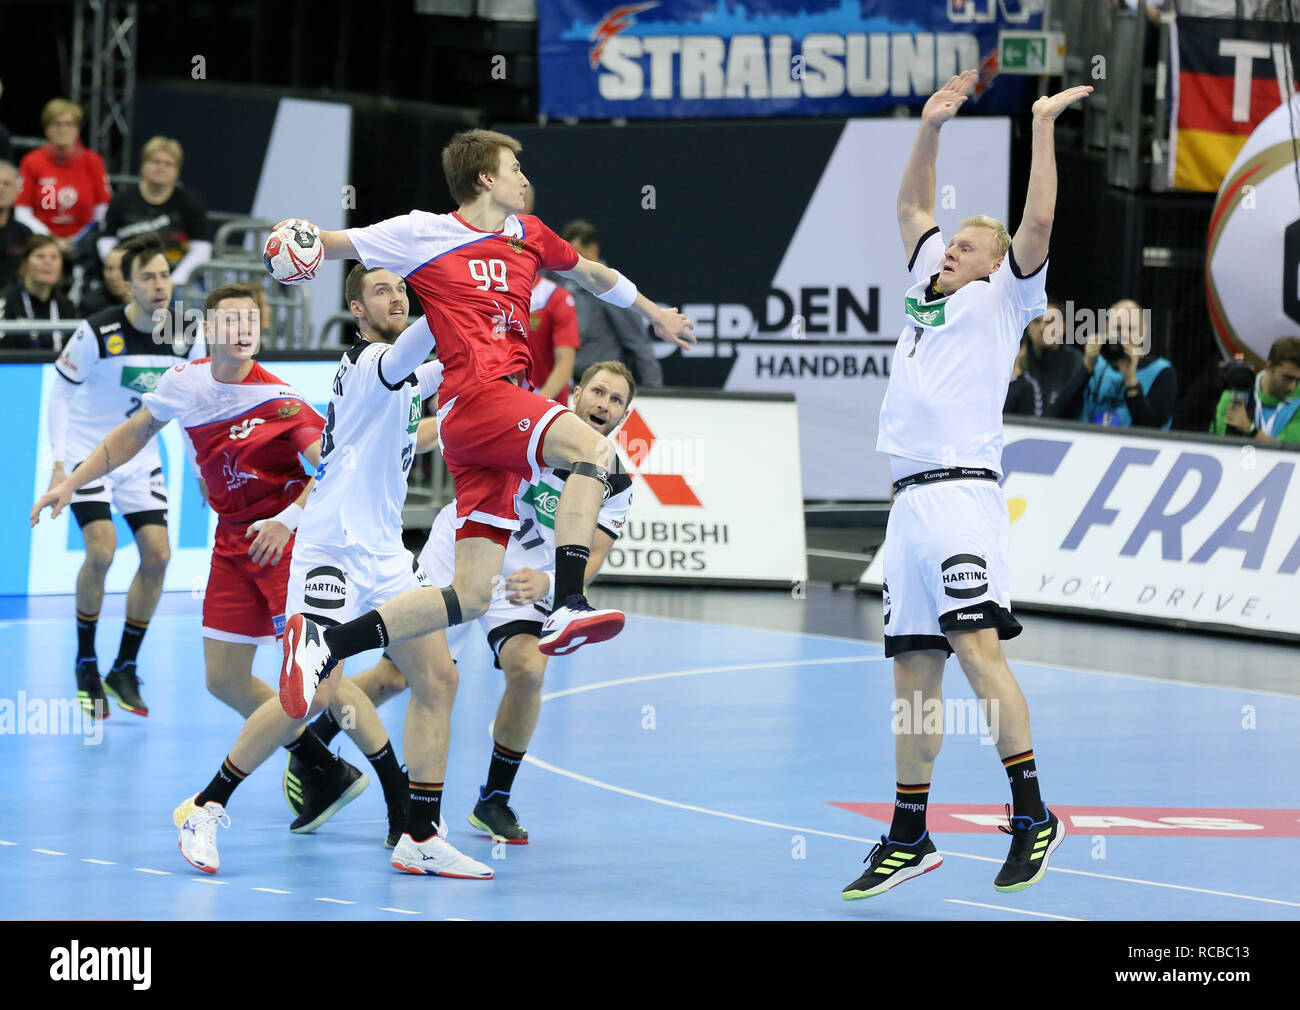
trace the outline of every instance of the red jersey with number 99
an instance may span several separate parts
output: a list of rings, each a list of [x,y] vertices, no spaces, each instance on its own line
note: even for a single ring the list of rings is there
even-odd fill
[[[438,356],[445,369],[439,397],[444,405],[463,390],[494,379],[527,372],[532,361],[528,342],[531,293],[538,270],[568,271],[578,264],[577,252],[533,215],[510,215],[501,232],[484,232],[470,226],[457,213],[439,214],[416,211],[363,228],[348,229],[346,234],[366,268],[384,267],[403,277],[418,296],[436,339]]]

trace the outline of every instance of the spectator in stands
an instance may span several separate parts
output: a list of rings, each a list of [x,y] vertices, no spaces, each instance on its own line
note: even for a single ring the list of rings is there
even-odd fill
[[[1300,443],[1300,398],[1296,395],[1300,377],[1300,337],[1281,337],[1273,343],[1264,369],[1256,375],[1254,390],[1235,395],[1232,389],[1225,389],[1220,398],[1210,431],[1215,434],[1245,435],[1263,442]]]
[[[1077,419],[1083,408],[1083,393],[1089,377],[1082,352],[1065,341],[1065,318],[1059,303],[1049,300],[1046,313],[1030,323],[1023,338],[1004,408],[1004,413],[1040,417]]]
[[[634,375],[639,387],[657,387],[663,384],[662,369],[653,352],[653,343],[646,326],[637,313],[608,304],[575,283],[565,280],[565,286],[574,296],[581,345],[577,352],[574,370],[580,376],[588,366],[598,361],[618,360],[627,365]],[[582,257],[602,262],[598,235],[594,226],[582,219],[566,224],[561,234]]]
[[[97,248],[101,259],[118,243],[147,232],[156,232],[164,243],[173,281],[178,285],[186,284],[194,269],[210,259],[212,251],[206,214],[199,199],[178,181],[184,153],[178,141],[162,136],[154,136],[143,146],[141,157],[141,180],[137,186],[125,188],[114,197],[109,207]]]
[[[74,331],[77,317],[72,304],[57,291],[63,273],[63,255],[57,243],[51,236],[33,235],[29,239],[23,253],[19,274],[21,280],[0,292],[0,320],[68,320],[72,322],[67,332],[7,332],[0,335],[0,349],[40,349],[60,351],[64,340]]]
[[[23,250],[32,231],[14,217],[13,208],[18,193],[18,179],[16,167],[8,160],[0,160],[0,288],[6,287],[17,278]]]
[[[47,103],[42,113],[42,124],[48,143],[24,156],[19,165],[19,194],[15,209],[16,216],[35,233],[52,235],[65,255],[74,254],[77,243],[103,221],[112,195],[104,164],[100,156],[80,144],[79,131],[83,113],[79,105],[63,99],[54,99]]]
[[[1104,426],[1135,426],[1169,429],[1177,395],[1177,377],[1171,362],[1148,351],[1150,339],[1145,313],[1138,303],[1128,298],[1115,303],[1107,312],[1105,335],[1094,336],[1085,350],[1084,363],[1090,377],[1084,395],[1083,421]]]
[[[119,248],[113,248],[103,259],[101,278],[89,280],[84,287],[78,309],[81,316],[86,317],[114,305],[125,304],[130,301],[130,288],[123,275],[121,266],[123,254]]]

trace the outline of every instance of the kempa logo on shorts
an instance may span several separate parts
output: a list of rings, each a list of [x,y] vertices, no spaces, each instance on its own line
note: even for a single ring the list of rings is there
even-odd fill
[[[346,595],[346,574],[338,568],[331,566],[320,566],[309,571],[305,577],[304,594],[304,604],[308,607],[319,609],[338,609],[344,606]]]
[[[121,378],[121,386],[139,392],[146,393],[155,391],[160,376],[171,366],[152,367],[132,366],[123,366]]]
[[[916,298],[908,296],[905,299],[905,312],[923,326],[941,326],[945,324],[946,319],[945,315],[946,303],[942,303],[926,307]]]
[[[946,596],[957,599],[973,599],[986,593],[988,588],[986,565],[984,559],[970,553],[961,553],[947,559],[941,564],[942,579]],[[948,571],[959,566],[969,566],[975,570]]]
[[[527,418],[523,418],[518,423],[518,429],[522,432],[528,431],[531,426],[531,419]]]

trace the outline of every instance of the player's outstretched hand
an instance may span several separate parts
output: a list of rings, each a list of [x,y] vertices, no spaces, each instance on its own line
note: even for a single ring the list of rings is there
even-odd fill
[[[261,566],[277,564],[292,534],[288,527],[276,520],[259,520],[249,525],[245,538],[256,536],[249,549],[250,560]]]
[[[968,70],[959,75],[952,77],[928,99],[922,111],[922,121],[930,125],[939,126],[953,118],[973,91],[978,79],[978,73],[973,70]]]
[[[1090,86],[1077,86],[1051,96],[1043,96],[1036,100],[1032,107],[1032,111],[1035,118],[1050,121],[1054,121],[1062,111],[1093,92],[1094,88]]]
[[[550,587],[550,579],[546,574],[530,568],[523,568],[505,578],[506,601],[513,605],[526,605],[534,603],[543,598]]]
[[[697,339],[693,331],[693,322],[687,317],[679,312],[676,306],[662,311],[653,324],[654,331],[660,338],[674,343],[683,348],[689,348],[695,345]]]
[[[64,481],[50,490],[37,501],[30,515],[30,524],[32,528],[38,524],[41,512],[47,507],[52,507],[51,518],[57,518],[70,501],[73,491]]]

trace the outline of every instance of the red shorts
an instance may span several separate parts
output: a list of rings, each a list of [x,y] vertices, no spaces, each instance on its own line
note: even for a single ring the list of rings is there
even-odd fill
[[[465,390],[441,406],[439,413],[439,433],[443,457],[455,483],[458,532],[468,520],[510,531],[519,528],[515,499],[521,480],[536,480],[543,466],[542,447],[546,431],[569,408],[500,378]]]
[[[216,640],[257,645],[272,644],[284,633],[286,600],[293,542],[291,538],[278,564],[260,566],[245,557],[241,562],[225,554],[213,553],[209,577],[204,598],[202,636]]]

